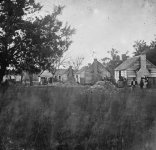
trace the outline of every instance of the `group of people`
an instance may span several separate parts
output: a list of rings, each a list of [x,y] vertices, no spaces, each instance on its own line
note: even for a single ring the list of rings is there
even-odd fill
[[[134,77],[132,81],[131,80],[131,85],[132,89],[136,87],[138,84],[142,90],[144,87],[145,89],[149,87],[149,81],[147,77],[142,77],[139,84],[138,83],[135,79]]]

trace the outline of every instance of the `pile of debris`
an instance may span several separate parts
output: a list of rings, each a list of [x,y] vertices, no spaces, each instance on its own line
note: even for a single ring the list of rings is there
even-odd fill
[[[67,82],[69,81],[62,83],[64,82],[55,82],[52,84],[53,86],[66,87],[78,87],[83,86],[75,82]]]
[[[94,92],[100,93],[98,92],[103,93],[114,93],[118,92],[118,88],[116,88],[116,87],[112,82],[108,81],[100,81],[96,82],[93,86],[91,86],[88,87],[87,85],[87,90],[88,92],[92,92],[96,93]],[[68,81],[64,83],[62,82],[56,82],[52,84],[53,86],[66,87],[82,87],[80,86],[84,87],[84,85],[79,84],[75,82],[68,82]]]
[[[118,92],[118,90],[114,84],[112,82],[108,81],[99,81],[97,82],[92,86],[88,89],[93,92],[97,92],[100,91],[98,92],[114,93]]]
[[[79,86],[79,84],[75,82],[68,82],[68,81],[64,83],[64,86],[70,87],[68,86],[72,87],[75,86]]]
[[[53,81],[52,86],[63,86],[63,83],[61,82],[54,82]]]

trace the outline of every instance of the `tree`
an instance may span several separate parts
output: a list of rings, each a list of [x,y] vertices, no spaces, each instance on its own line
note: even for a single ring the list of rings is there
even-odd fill
[[[156,65],[156,38],[154,42],[153,40],[150,44],[149,49],[146,54],[148,60],[155,65]]]
[[[63,56],[63,53],[67,51],[72,42],[70,38],[70,37],[75,31],[74,29],[70,29],[72,28],[68,25],[63,26],[63,22],[62,22],[57,19],[58,15],[59,15],[62,13],[63,7],[59,6],[60,7],[55,7],[54,12],[50,15],[48,15],[41,19],[37,19],[33,24],[37,24],[37,26],[36,33],[35,33],[26,39],[30,40],[31,42],[30,46],[33,45],[33,49],[37,50],[38,53],[40,53],[36,55],[36,62],[38,62],[38,64],[43,70],[48,69],[53,69],[53,64],[55,61],[59,61],[61,59],[59,58]]]
[[[139,40],[141,41],[135,41],[133,46],[135,50],[134,55],[137,56],[143,53],[143,52],[147,52],[149,48],[149,47],[143,39],[143,41]]]
[[[120,57],[118,54],[118,50],[117,50],[113,48],[112,49],[112,50],[107,52],[110,54],[110,58],[106,57],[102,59],[103,63],[110,72],[113,78],[114,73],[114,69],[120,64],[121,64],[122,60],[121,62]]]
[[[107,57],[104,57],[102,60],[104,66],[108,66],[107,65],[111,59]]]
[[[135,44],[133,46],[135,49],[134,55],[137,56],[143,53],[145,53],[147,57],[147,59],[155,65],[156,65],[156,40],[152,41],[151,42],[148,46],[145,41],[140,41],[142,40],[138,41],[135,41]]]
[[[14,67],[18,72],[25,71],[31,74],[38,72],[45,69],[52,70],[54,69],[54,63],[62,56],[65,51],[67,51],[72,42],[70,38],[75,31],[67,24],[63,26],[63,22],[58,20],[58,16],[62,13],[63,7],[59,6],[54,8],[53,14],[49,14],[43,17],[36,16],[35,18],[30,16],[37,11],[40,11],[41,7],[39,4],[35,4],[34,0],[25,1],[27,0],[13,1],[9,0],[7,1],[2,1],[0,4],[1,11],[0,9],[1,18],[3,19],[1,24],[0,41],[0,56],[2,59],[0,61],[1,70],[0,81],[1,82],[6,71],[8,66]],[[18,8],[22,13],[18,13]]]
[[[72,58],[69,62],[69,64],[71,67],[72,65],[74,70],[79,70],[84,60],[84,57],[78,56],[77,58],[73,59]]]
[[[25,58],[23,62],[21,63],[20,68],[22,67],[25,70],[30,73],[35,73],[39,70],[48,70],[53,74],[55,73],[57,68],[62,62],[61,58],[66,51],[67,51],[69,47],[72,42],[70,38],[70,37],[75,31],[75,29],[71,29],[71,28],[67,23],[64,27],[62,22],[57,19],[58,15],[60,15],[61,14],[64,7],[58,6],[59,7],[55,7],[54,12],[51,14],[46,15],[44,18],[37,18],[35,21],[31,22],[27,22],[25,26],[25,34],[24,38],[23,43],[25,43],[24,47],[26,50],[26,52],[23,58]]]
[[[19,62],[18,62],[21,57],[21,54],[25,51],[21,48],[22,34],[22,28],[24,21],[23,23],[23,18],[25,14],[34,8],[35,11],[39,9],[40,9],[39,5],[34,3],[34,1],[32,0],[13,0],[1,0],[0,5],[0,21],[1,19],[0,26],[0,70],[0,84],[6,71],[8,66],[15,67],[17,66]]]
[[[50,69],[51,74],[52,72],[53,78],[55,75],[56,71],[63,67],[64,69],[66,67],[68,63],[69,57],[67,57],[67,53],[66,55],[64,55],[56,59],[52,64],[54,66],[50,67],[53,69]]]

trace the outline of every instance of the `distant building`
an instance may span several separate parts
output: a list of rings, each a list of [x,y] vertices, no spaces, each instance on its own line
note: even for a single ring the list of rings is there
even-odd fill
[[[3,78],[3,82],[5,82],[5,80],[11,80],[16,82],[20,82],[21,80],[21,75],[5,75]]]
[[[58,69],[55,74],[55,78],[59,81],[65,82],[69,81],[70,82],[75,82],[75,77],[74,79],[75,72],[72,68],[72,66],[68,66],[70,67],[67,69]]]
[[[52,83],[52,78],[55,83],[55,81],[64,82],[71,81],[75,81],[74,75],[75,71],[73,70],[71,66],[67,69],[60,69],[56,70],[55,74],[53,76],[52,73],[47,70],[46,70],[41,73],[40,72],[39,79],[39,83],[40,81],[42,85],[42,82],[45,82]]]
[[[67,82],[72,82],[70,83],[76,82],[82,84],[92,84],[98,81],[103,80],[106,78],[110,78],[110,72],[96,59],[94,59],[93,63],[83,67],[80,70],[76,71],[72,69],[72,66],[71,66],[67,69],[58,69],[55,74],[54,76],[48,71],[46,70],[39,75],[40,81],[49,80],[50,78],[54,78],[54,81]]]
[[[116,82],[118,81],[120,76],[121,76],[127,79],[128,84],[130,84],[130,82],[134,79],[132,78],[136,78],[136,79],[139,84],[142,77],[148,77],[150,82],[152,85],[156,85],[156,66],[151,63],[151,62],[146,59],[146,54],[141,54],[143,55],[136,56],[132,58],[130,58],[126,60],[115,69],[115,78]]]
[[[81,84],[93,84],[98,81],[103,80],[106,78],[110,78],[110,72],[106,69],[104,65],[103,65],[96,59],[94,59],[93,63],[83,67],[78,71],[75,74],[75,78],[77,83],[78,82]]]
[[[38,79],[38,74],[30,74],[27,72],[23,71],[21,74],[17,74],[13,73],[8,74],[3,77],[3,81],[4,83],[7,79],[9,82],[18,83],[20,83],[25,85],[29,85],[30,83],[30,78],[31,78],[34,85],[38,85],[39,84]]]
[[[67,71],[67,82],[72,83],[74,83],[76,81],[74,75],[75,75],[75,71],[72,69],[72,65],[71,67],[70,65]]]
[[[5,73],[6,73],[3,77],[3,81],[1,82],[5,82],[6,80],[14,82],[20,82],[21,80],[21,74],[17,74],[13,68],[9,67],[8,67]]]
[[[67,81],[67,69],[58,69],[55,74],[55,79],[58,81],[62,81],[63,82]]]
[[[38,75],[39,80],[38,78],[40,84],[45,84],[52,83],[52,79],[53,77],[52,73],[47,70],[43,71]]]

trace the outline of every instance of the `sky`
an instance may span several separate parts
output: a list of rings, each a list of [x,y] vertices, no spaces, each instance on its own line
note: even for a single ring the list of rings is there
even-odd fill
[[[92,62],[95,57],[99,60],[105,57],[109,57],[107,52],[113,48],[117,49],[119,52],[121,54],[129,50],[129,55],[133,54],[134,49],[133,47],[134,41],[139,40],[144,40],[148,44],[155,39],[156,31],[156,0],[36,0],[44,6],[43,9],[44,12],[53,12],[53,5],[66,5],[60,18],[62,21],[66,22],[76,29],[76,33],[72,37],[73,42],[69,49],[67,53],[68,56],[74,59],[77,57],[84,57],[84,63],[88,63]]]

